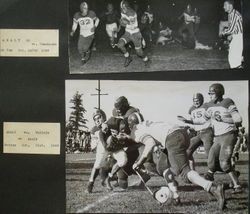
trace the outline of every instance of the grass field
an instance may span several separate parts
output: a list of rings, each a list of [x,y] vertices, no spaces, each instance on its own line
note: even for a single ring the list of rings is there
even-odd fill
[[[112,192],[108,192],[100,183],[99,176],[97,179],[92,194],[85,193],[86,188],[91,169],[94,159],[94,154],[91,153],[87,154],[66,154],[66,203],[67,213],[150,213],[208,213],[206,214],[215,213],[213,214],[219,213],[217,206],[217,202],[214,197],[200,188],[191,184],[186,184],[178,178],[180,196],[182,204],[178,206],[168,203],[161,206],[154,200],[146,189],[139,189],[135,186],[139,179],[134,175],[129,178],[129,189],[125,192],[119,192],[114,189]],[[240,155],[236,168],[241,172],[240,181],[244,189],[243,193],[237,194],[232,194],[232,189],[226,189],[225,192],[227,203],[227,209],[222,213],[233,214],[240,213],[238,214],[248,213],[248,172],[249,168],[248,157],[248,153]],[[201,174],[206,173],[206,165],[204,155],[200,154],[196,154],[195,157],[197,164],[196,170]],[[148,184],[154,191],[161,186],[165,185],[164,179],[158,176],[153,176]],[[227,187],[230,180],[227,174],[215,174],[215,181],[225,183]]]
[[[229,67],[227,59],[227,51],[213,50],[194,50],[184,49],[180,44],[176,43],[163,46],[159,46],[153,45],[152,51],[148,54],[152,61],[150,68],[145,67],[141,59],[137,57],[134,51],[132,51],[133,62],[128,67],[124,68],[124,57],[118,49],[111,49],[108,44],[108,39],[105,34],[96,38],[97,51],[93,51],[91,58],[85,65],[81,65],[80,57],[77,51],[77,38],[71,39],[70,46],[70,73],[73,74],[96,73],[139,72],[162,71],[185,70],[196,70],[219,69],[228,69]],[[199,33],[198,41],[205,45],[213,46],[217,38],[214,25],[210,27],[206,26],[202,26]]]

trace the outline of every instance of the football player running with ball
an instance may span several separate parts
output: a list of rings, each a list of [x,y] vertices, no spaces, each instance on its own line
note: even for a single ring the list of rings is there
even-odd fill
[[[186,128],[178,125],[170,124],[166,123],[162,124],[152,124],[152,126],[147,126],[142,117],[139,113],[134,113],[129,116],[128,121],[131,132],[131,136],[121,136],[145,145],[144,150],[138,161],[134,164],[133,168],[136,170],[140,169],[147,158],[148,154],[153,151],[154,147],[160,144],[164,149],[159,158],[157,164],[158,173],[163,176],[169,188],[173,194],[173,198],[176,204],[180,204],[180,200],[175,179],[175,176],[180,176],[186,181],[203,187],[206,191],[211,193],[215,196],[219,203],[219,208],[222,210],[225,206],[225,199],[224,192],[222,184],[216,185],[210,181],[206,180],[202,177],[194,170],[190,169],[186,151],[189,145],[189,139]]]
[[[242,189],[239,183],[237,174],[233,168],[231,164],[231,160],[235,144],[236,145],[238,128],[241,127],[242,119],[235,104],[233,100],[229,98],[223,98],[225,91],[223,85],[218,83],[214,83],[209,88],[209,93],[211,101],[207,104],[209,105],[205,115],[206,119],[211,121],[214,131],[214,142],[210,150],[208,158],[208,166],[209,170],[205,176],[206,179],[210,180],[214,180],[214,173],[217,171],[223,171],[229,175],[234,185],[234,193],[242,192]]]
[[[213,143],[213,132],[210,121],[211,120],[207,121],[204,117],[206,111],[208,106],[207,103],[204,103],[204,98],[202,94],[200,93],[196,93],[193,97],[193,104],[191,108],[189,110],[190,119],[189,120],[181,116],[178,116],[178,119],[182,121],[188,126],[196,131],[197,135],[191,138],[190,143],[190,145],[187,150],[188,157],[190,161],[190,165],[191,169],[195,169],[194,168],[193,154],[196,149],[203,144],[204,145],[206,157],[208,157],[209,151]]]
[[[81,57],[81,61],[84,65],[90,58],[91,53],[91,49],[90,48],[94,39],[95,30],[99,24],[99,19],[96,15],[94,11],[90,10],[89,9],[88,5],[85,1],[80,4],[80,12],[75,13],[73,20],[72,30],[69,36],[73,36],[79,24],[80,28],[80,33],[78,41],[78,50]]]
[[[120,5],[121,9],[121,17],[120,24],[125,27],[125,32],[119,40],[118,44],[118,48],[121,50],[124,55],[125,58],[124,67],[126,67],[132,62],[132,58],[125,45],[131,42],[134,44],[137,55],[142,59],[145,64],[145,66],[149,66],[150,62],[149,58],[145,54],[142,48],[142,36],[140,30],[138,26],[137,13],[130,7],[128,2],[123,0]]]

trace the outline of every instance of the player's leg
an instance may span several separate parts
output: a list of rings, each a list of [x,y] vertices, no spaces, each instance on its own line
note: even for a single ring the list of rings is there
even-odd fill
[[[193,157],[193,154],[200,145],[202,145],[202,141],[201,140],[199,132],[198,135],[192,138],[191,138],[189,147],[188,148],[186,152],[187,152],[187,155],[189,160],[189,164],[190,168],[194,170],[195,169],[195,165]]]
[[[91,52],[90,49],[90,47],[93,41],[94,36],[84,37],[80,35],[79,37],[78,44],[78,50],[81,57],[82,64],[84,64],[89,60]]]
[[[243,39],[242,34],[235,34],[237,35],[232,35],[232,39],[229,46],[228,61],[229,59],[230,68],[240,68],[242,63],[242,59],[243,43]]]
[[[131,35],[132,38],[131,39],[135,47],[135,50],[137,54],[141,59],[142,57],[142,59],[146,66],[148,66],[150,61],[148,57],[145,53],[142,48],[142,36],[140,32],[136,33],[135,33]]]
[[[118,171],[119,170],[126,165],[128,160],[127,155],[123,149],[113,153],[113,156],[116,161],[117,161],[113,166],[111,172],[110,172],[106,181],[107,188],[110,190],[112,190],[112,188],[111,183],[110,183],[113,177]]]
[[[237,193],[242,191],[237,174],[233,168],[231,164],[231,160],[233,152],[234,147],[237,140],[237,137],[235,133],[229,133],[229,134],[221,136],[220,137],[219,139],[222,143],[219,160],[220,160],[220,165],[223,172],[228,173],[233,183],[234,187],[233,187]]]
[[[200,133],[200,136],[204,146],[206,158],[208,158],[208,155],[211,148],[213,144],[213,140],[214,136],[212,128],[209,128],[205,130]]]
[[[225,207],[225,198],[224,189],[223,185],[219,184],[217,185],[212,183],[212,181],[207,180],[203,178],[203,177],[199,175],[199,173],[194,170],[189,170],[186,174],[187,179],[192,183],[199,186],[203,187],[204,190],[211,193],[215,196],[219,203],[219,207],[222,211]]]
[[[214,180],[214,174],[218,169],[219,154],[220,152],[221,146],[220,141],[216,140],[217,137],[215,137],[213,141],[215,141],[210,149],[208,156],[208,171],[205,175],[205,179],[212,181]]]
[[[125,58],[124,67],[126,67],[132,62],[132,58],[129,53],[126,47],[126,44],[130,42],[131,41],[130,36],[128,32],[125,32],[124,34],[119,40],[117,45],[118,47],[124,55]]]

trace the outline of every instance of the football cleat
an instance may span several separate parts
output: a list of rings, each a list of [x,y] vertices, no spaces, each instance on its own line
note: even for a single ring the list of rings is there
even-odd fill
[[[87,61],[85,59],[81,59],[81,63],[82,65],[86,64]]]
[[[130,66],[129,65],[132,61],[132,57],[128,56],[130,57],[125,57],[124,67]]]
[[[92,193],[94,183],[93,182],[89,182],[87,188],[86,192],[88,193]]]
[[[214,177],[213,173],[207,172],[204,177],[205,179],[210,181],[214,181]]]
[[[215,197],[219,203],[219,209],[222,210],[225,208],[225,201],[224,186],[223,184],[218,184],[220,185],[212,185],[212,186],[210,190],[210,191]]]
[[[108,176],[106,180],[106,188],[110,191],[114,190],[113,189],[111,184],[111,180],[112,178]]]
[[[148,60],[144,61],[145,68],[146,67],[150,67],[151,61],[149,58]]]
[[[236,187],[235,187],[232,193],[232,194],[236,194],[244,192],[243,191],[242,187],[240,185]]]
[[[174,199],[172,199],[172,203],[176,206],[181,204],[180,197]]]

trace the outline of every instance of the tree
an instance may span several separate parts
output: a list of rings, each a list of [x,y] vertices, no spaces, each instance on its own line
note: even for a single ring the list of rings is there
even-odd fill
[[[70,115],[69,120],[67,125],[66,130],[74,131],[76,132],[80,130],[80,128],[84,128],[88,129],[88,126],[87,128],[86,123],[88,120],[84,118],[84,113],[85,115],[86,111],[82,104],[82,94],[79,94],[78,90],[76,93],[70,101],[70,103],[73,103],[73,106],[69,108],[73,109],[73,110]]]

